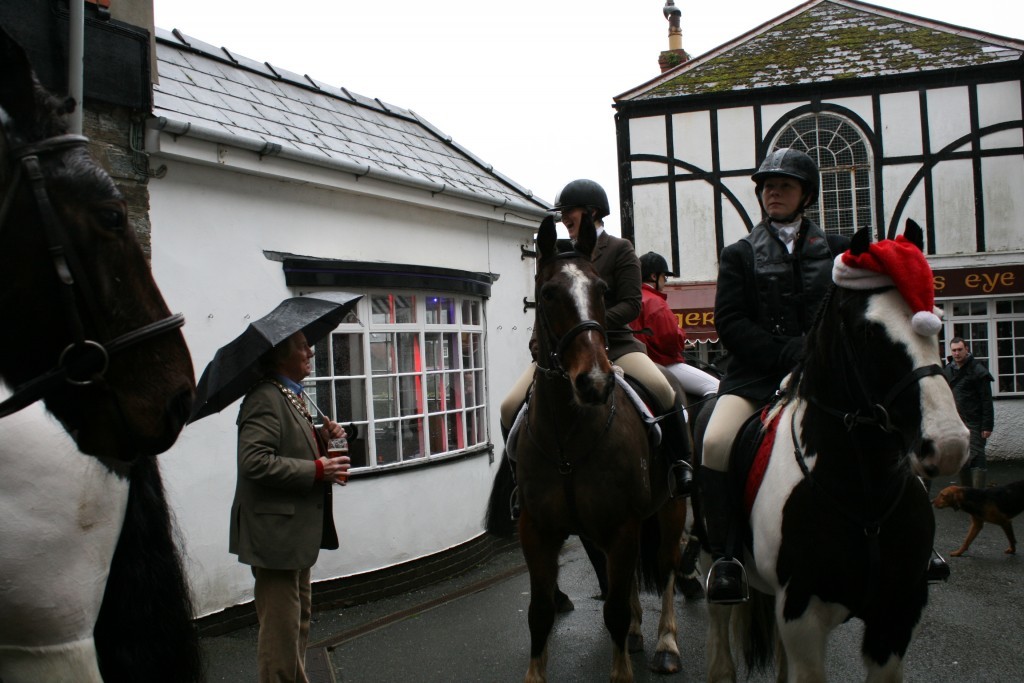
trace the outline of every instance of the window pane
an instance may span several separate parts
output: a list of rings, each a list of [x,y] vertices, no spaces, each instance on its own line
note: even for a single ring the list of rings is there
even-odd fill
[[[390,421],[388,422],[377,422],[375,429],[375,443],[377,458],[377,465],[384,465],[398,462],[398,421]]]
[[[450,297],[426,297],[426,324],[456,324],[456,315],[455,300]]]
[[[333,363],[332,374],[336,376],[342,376],[361,375],[365,373],[363,358],[362,339],[362,334],[333,333],[330,340],[332,349]],[[324,372],[315,374],[328,374]]]
[[[375,295],[371,296],[372,322],[378,324],[403,324],[416,322],[415,312],[416,302],[416,296],[389,295]]]
[[[373,374],[385,374],[394,372],[397,364],[394,333],[373,333],[370,335],[371,357],[371,368]]]
[[[401,420],[402,440],[402,457],[403,461],[422,457],[424,454],[424,444],[423,423],[422,419]]]
[[[448,450],[447,446],[444,415],[433,415],[428,418],[430,429],[430,450],[432,454],[442,453]]]
[[[398,342],[398,349],[397,364],[398,372],[404,373],[417,371],[418,365],[420,337],[418,332],[412,332],[408,333],[400,333],[396,335]]]
[[[427,409],[430,413],[443,411],[448,408],[445,383],[445,375],[440,373],[434,373],[427,376]]]
[[[354,379],[334,380],[335,404],[335,420],[344,423],[365,421],[367,417],[366,412],[366,381],[361,378]]]
[[[420,390],[421,380],[420,376],[404,376],[399,378],[401,393],[401,416],[415,415],[423,412],[422,407],[422,403]]]
[[[470,300],[464,300],[462,306],[462,317],[463,315],[462,323],[465,325],[479,326],[481,324],[480,313],[480,305],[478,301]]]
[[[462,412],[447,414],[447,433],[449,450],[461,449],[465,447],[465,442],[462,435]]]
[[[398,417],[398,399],[395,386],[396,378],[392,377],[386,377],[384,378],[374,378],[372,382],[373,392],[373,401],[374,415],[377,419],[394,417]]]

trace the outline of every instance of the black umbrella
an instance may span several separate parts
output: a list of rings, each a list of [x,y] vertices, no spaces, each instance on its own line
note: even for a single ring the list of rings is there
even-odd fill
[[[251,323],[241,335],[218,350],[200,378],[190,423],[220,411],[243,396],[251,386],[263,377],[259,361],[264,354],[296,332],[302,331],[311,345],[337,327],[362,296],[344,292],[318,293],[316,297],[295,297],[284,300],[269,314]]]

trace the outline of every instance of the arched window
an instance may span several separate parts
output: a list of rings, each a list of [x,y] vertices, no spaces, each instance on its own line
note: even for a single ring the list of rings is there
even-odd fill
[[[805,152],[816,161],[821,172],[821,186],[818,202],[806,212],[807,217],[817,223],[826,233],[850,235],[861,227],[873,227],[873,214],[871,206],[871,157],[868,146],[861,132],[847,119],[832,113],[807,114],[793,120],[781,131],[772,146],[772,150],[783,148],[794,148]]]

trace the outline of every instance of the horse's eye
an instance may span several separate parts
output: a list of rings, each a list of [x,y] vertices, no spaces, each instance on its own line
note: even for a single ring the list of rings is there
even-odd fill
[[[126,227],[126,216],[121,208],[105,207],[96,211],[94,215],[100,226],[108,230],[115,232],[123,232]]]
[[[546,301],[551,301],[555,297],[557,289],[548,283],[541,287],[540,296]]]

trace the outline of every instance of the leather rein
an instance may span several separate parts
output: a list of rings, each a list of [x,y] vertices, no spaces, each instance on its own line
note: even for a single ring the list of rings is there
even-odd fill
[[[88,138],[80,135],[63,134],[32,143],[12,146],[10,150],[14,165],[13,176],[0,207],[0,236],[7,225],[7,219],[18,187],[23,181],[31,193],[48,247],[48,253],[60,284],[60,296],[64,314],[71,328],[73,340],[60,354],[53,368],[15,388],[12,396],[0,403],[0,418],[13,414],[41,399],[54,388],[64,383],[80,386],[90,385],[104,378],[111,356],[155,337],[181,328],[184,324],[184,315],[178,313],[148,324],[106,342],[88,338],[78,304],[79,294],[95,319],[98,306],[69,235],[59,220],[49,197],[40,161],[41,157],[88,145]],[[11,118],[0,108],[0,121],[6,134]]]

